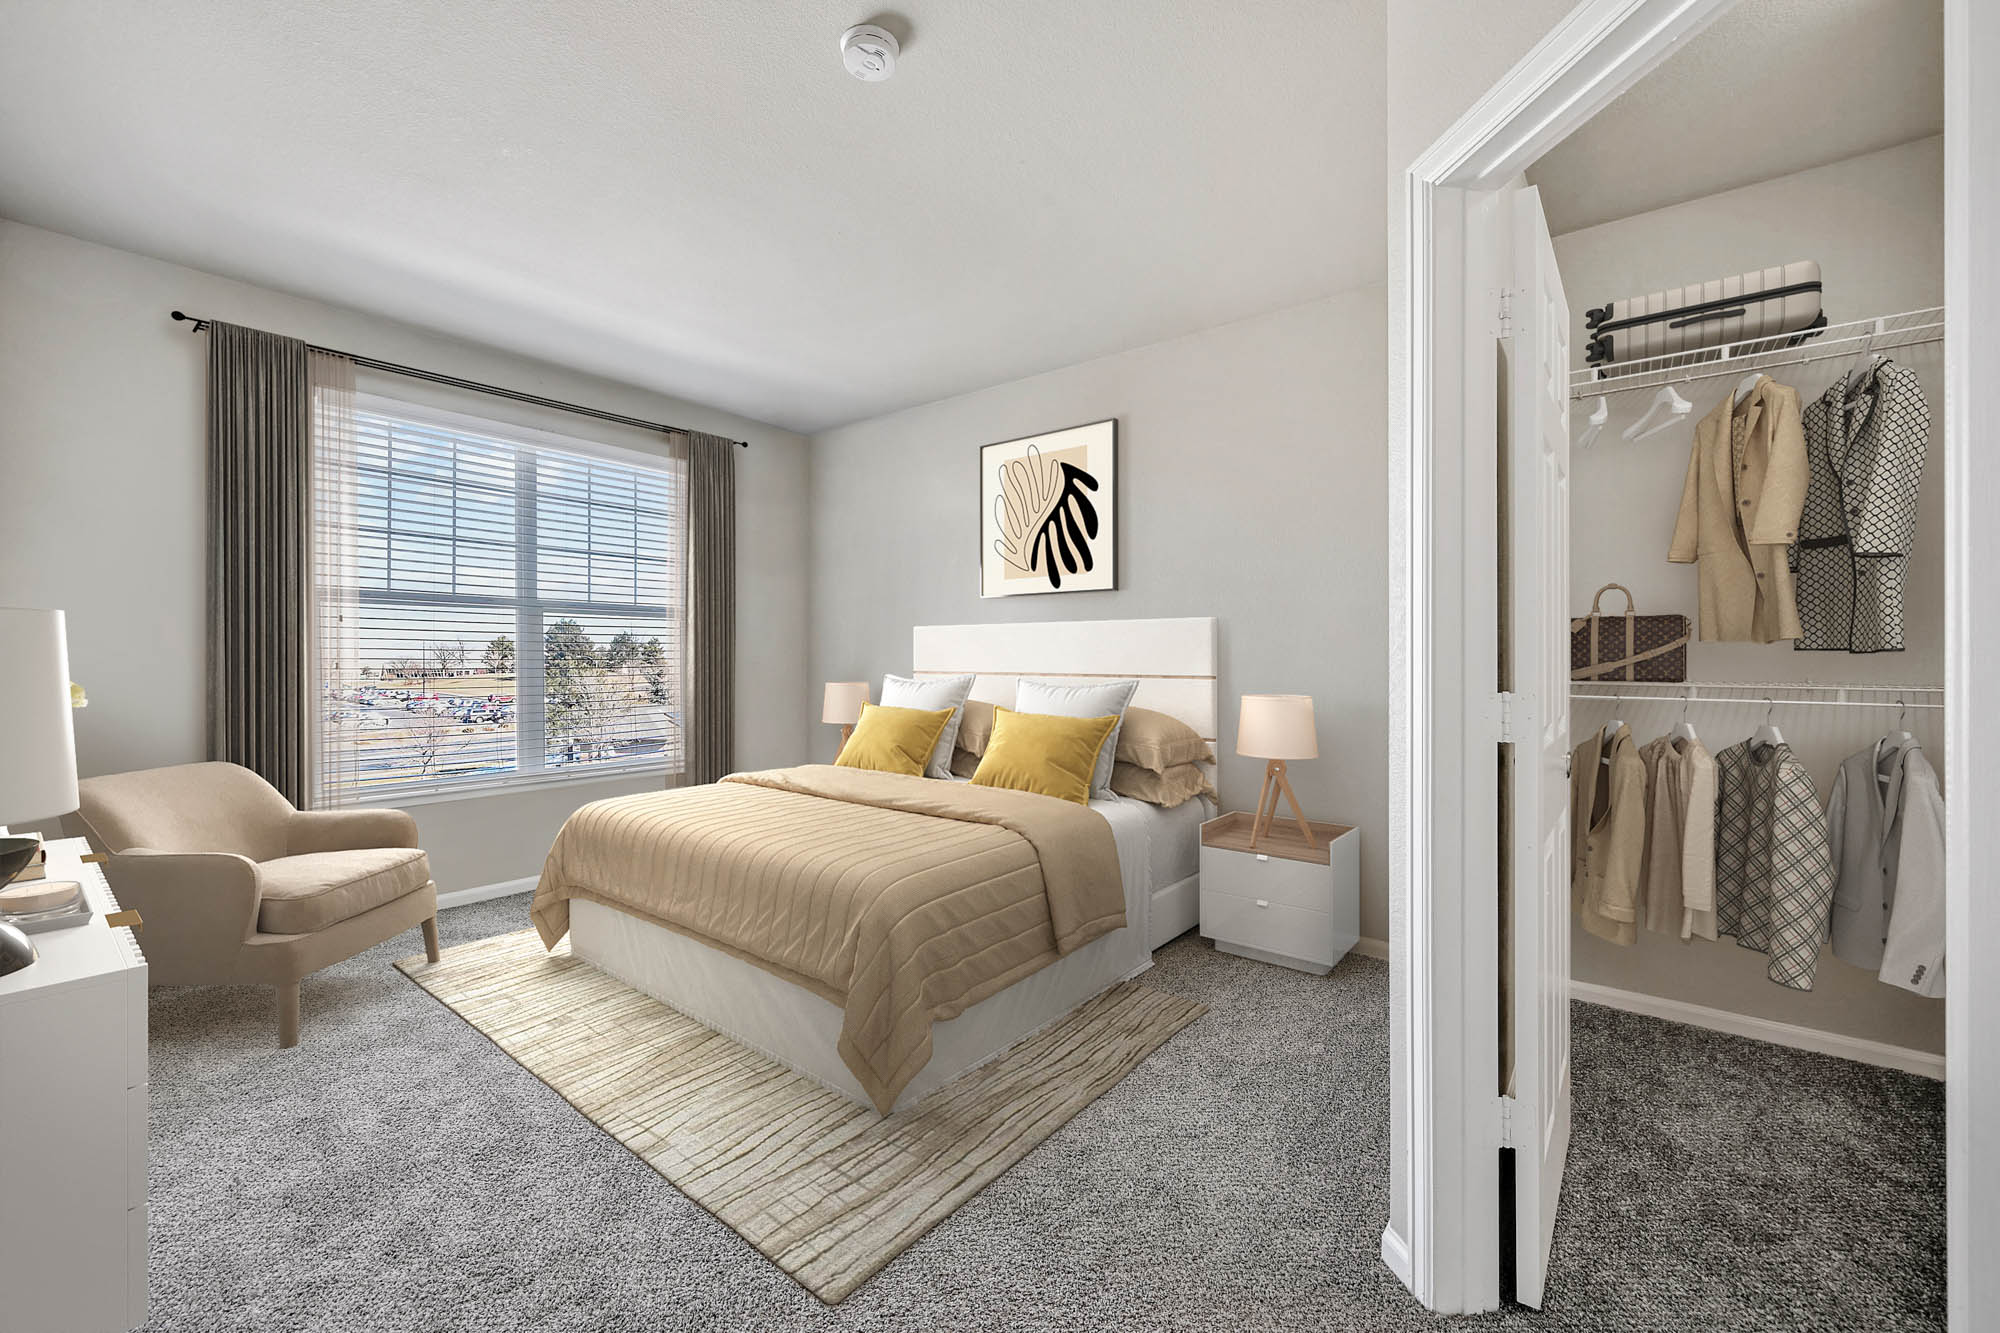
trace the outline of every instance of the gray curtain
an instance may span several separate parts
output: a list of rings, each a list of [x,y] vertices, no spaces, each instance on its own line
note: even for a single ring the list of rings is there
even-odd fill
[[[306,343],[221,322],[208,327],[208,757],[241,764],[260,774],[295,804],[305,805],[308,791],[308,581],[310,541],[311,395]]]
[[[687,682],[685,784],[714,782],[733,769],[735,581],[735,442],[691,431],[687,433],[688,459]]]

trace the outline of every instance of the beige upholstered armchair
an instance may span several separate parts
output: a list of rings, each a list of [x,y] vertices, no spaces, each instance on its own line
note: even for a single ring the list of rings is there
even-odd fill
[[[250,769],[227,763],[201,763],[88,779],[79,783],[80,809],[71,818],[96,849],[109,854],[106,870],[121,905],[142,915],[141,943],[155,984],[268,984],[276,987],[280,1047],[297,1044],[301,978],[420,924],[428,957],[437,961],[436,892],[413,818],[399,810],[300,811]]]

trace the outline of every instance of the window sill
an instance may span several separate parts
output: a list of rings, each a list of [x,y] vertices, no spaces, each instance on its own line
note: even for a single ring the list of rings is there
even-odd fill
[[[550,772],[539,776],[506,778],[487,782],[457,784],[449,786],[410,786],[362,793],[355,798],[324,807],[330,809],[391,808],[457,802],[553,788],[623,781],[651,776],[663,778],[677,771],[667,764],[634,764],[564,772]]]

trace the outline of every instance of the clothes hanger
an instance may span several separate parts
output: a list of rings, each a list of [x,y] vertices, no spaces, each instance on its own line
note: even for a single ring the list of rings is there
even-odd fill
[[[1644,414],[1623,432],[1623,438],[1629,442],[1641,439],[1676,425],[1693,411],[1693,404],[1682,396],[1671,384],[1661,388]]]
[[[1908,706],[1906,701],[1899,697],[1896,701],[1899,708],[1897,730],[1889,735],[1886,739],[1891,746],[1901,746],[1915,743],[1916,737],[1906,729],[1907,710]]]
[[[1864,337],[1860,348],[1854,360],[1840,378],[1842,403],[1850,401],[1859,382],[1858,377],[1863,376],[1869,366],[1873,346],[1877,336],[1885,331],[1886,319],[1878,318]]]
[[[1609,416],[1608,398],[1600,394],[1586,420],[1586,427],[1578,442],[1580,448],[1589,448],[1601,434]]]
[[[1767,711],[1765,721],[1751,737],[1752,743],[1756,745],[1781,745],[1785,743],[1782,733],[1772,720],[1772,715],[1775,709],[1775,700],[1766,697]]]
[[[1762,371],[1750,373],[1740,380],[1736,389],[1733,394],[1733,405],[1740,407],[1755,389],[1764,376]]]
[[[1682,715],[1670,734],[1671,738],[1693,742],[1699,739],[1696,731],[1689,719],[1692,697],[1692,691],[1684,691]]]

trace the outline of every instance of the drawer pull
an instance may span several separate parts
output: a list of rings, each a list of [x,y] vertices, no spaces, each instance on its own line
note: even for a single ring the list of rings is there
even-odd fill
[[[1258,853],[1255,854],[1255,859],[1260,862],[1268,862],[1269,858],[1268,854]]]
[[[113,928],[130,927],[135,933],[144,929],[141,914],[135,910],[125,910],[107,914],[104,919],[106,925]]]
[[[1255,904],[1259,909],[1267,908],[1271,905],[1267,899],[1256,899]]]

